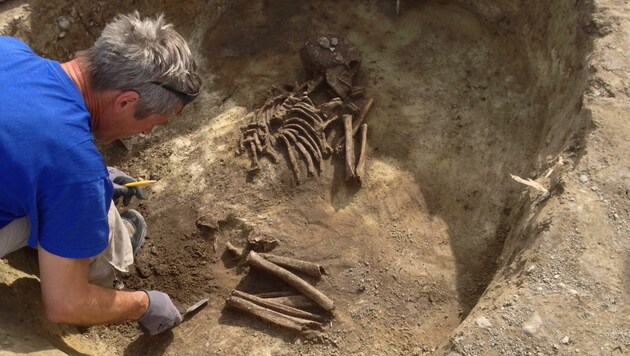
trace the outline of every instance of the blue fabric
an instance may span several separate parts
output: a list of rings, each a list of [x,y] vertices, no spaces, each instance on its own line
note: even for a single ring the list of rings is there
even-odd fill
[[[39,245],[52,254],[69,258],[85,258],[94,256],[104,250],[108,243],[108,230],[107,214],[111,201],[113,190],[103,159],[96,147],[91,132],[91,118],[78,88],[57,62],[39,57],[25,44],[14,38],[0,36],[0,229],[18,217],[29,216],[31,231],[28,244],[32,247]]]

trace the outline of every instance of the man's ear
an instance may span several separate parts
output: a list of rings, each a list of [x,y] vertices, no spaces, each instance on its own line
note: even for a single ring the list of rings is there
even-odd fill
[[[124,91],[117,96],[115,100],[114,105],[116,113],[122,113],[128,110],[135,110],[141,96],[135,91]]]

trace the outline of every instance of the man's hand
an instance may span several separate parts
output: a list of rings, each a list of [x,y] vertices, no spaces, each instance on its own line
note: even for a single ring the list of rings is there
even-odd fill
[[[152,335],[158,334],[175,326],[180,324],[182,321],[182,317],[180,313],[174,305],[168,295],[162,292],[156,291],[146,291],[149,298],[149,306],[146,312],[138,321],[141,327]]]
[[[120,197],[123,197],[123,205],[126,206],[130,203],[131,199],[135,196],[139,200],[145,199],[141,187],[125,187],[124,184],[125,184],[137,181],[125,173],[113,167],[108,167],[109,177],[113,184],[114,189],[113,198],[114,204],[117,204]]]

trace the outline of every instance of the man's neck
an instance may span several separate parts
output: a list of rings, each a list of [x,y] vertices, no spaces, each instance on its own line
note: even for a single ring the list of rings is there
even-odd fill
[[[98,127],[101,115],[104,109],[102,101],[99,95],[96,94],[92,89],[89,82],[89,76],[84,65],[83,64],[80,59],[76,58],[72,60],[61,64],[63,69],[73,81],[79,90],[84,100],[86,106],[91,115],[92,121],[92,130],[94,130]]]

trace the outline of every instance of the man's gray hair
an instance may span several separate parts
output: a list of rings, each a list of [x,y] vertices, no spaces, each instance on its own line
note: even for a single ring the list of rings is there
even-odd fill
[[[90,73],[90,83],[93,89],[98,91],[111,90],[132,90],[138,92],[141,98],[139,104],[136,117],[143,118],[153,114],[174,114],[180,99],[177,95],[161,86],[162,84],[184,93],[198,93],[201,83],[193,56],[185,40],[165,20],[162,14],[153,19],[140,19],[140,14],[136,11],[127,15],[119,15],[105,27],[101,35],[90,49],[79,53],[79,57],[83,59]]]

